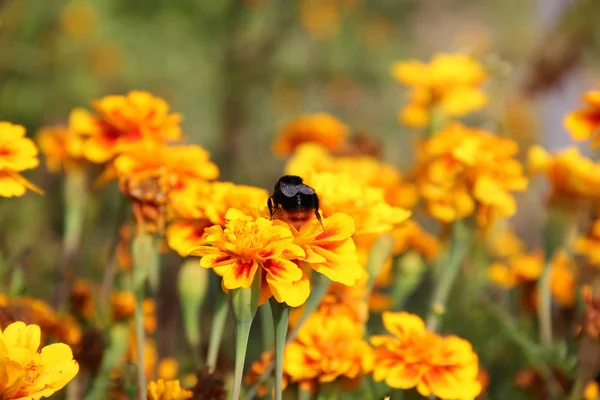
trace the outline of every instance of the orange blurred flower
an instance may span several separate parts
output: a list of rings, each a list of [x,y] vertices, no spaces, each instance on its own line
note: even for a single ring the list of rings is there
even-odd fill
[[[564,126],[574,140],[581,141],[591,139],[592,145],[595,148],[600,145],[600,90],[590,90],[582,96],[582,100],[585,104],[583,108],[579,109],[568,114],[564,120]]]
[[[335,36],[338,32],[341,24],[340,17],[341,12],[340,5],[338,0],[301,0],[300,5],[300,13],[301,21],[304,27],[313,38],[318,39],[326,39]]]
[[[25,194],[26,190],[28,189],[40,194],[44,194],[42,190],[20,175],[19,172],[34,168],[39,165],[38,154],[38,150],[32,140],[25,137],[26,130],[23,126],[14,124],[7,122],[0,121],[0,197],[19,197]]]
[[[181,388],[179,380],[174,380],[166,381],[162,379],[157,379],[159,380],[149,382],[147,400],[184,400],[192,398],[192,392]]]
[[[350,131],[349,127],[344,124],[339,120],[331,115],[326,113],[316,113],[318,114],[303,115],[285,125],[278,134],[273,144],[273,151],[276,155],[285,156],[290,154],[300,145],[304,143],[319,143],[326,147],[329,151],[334,151],[340,148],[346,141]]]
[[[418,316],[404,312],[397,313],[385,312],[383,316],[384,327],[394,336],[375,335],[371,337],[371,342],[375,347],[375,359],[373,373],[375,381],[385,380],[388,385],[393,388],[409,389],[415,387],[422,396],[432,395],[444,399],[474,399],[481,391],[481,385],[477,379],[479,367],[478,358],[469,342],[456,336],[442,337],[426,330],[424,322]]]
[[[527,180],[523,173],[523,166],[515,157],[518,151],[517,143],[508,139],[501,138],[483,130],[469,128],[454,122],[427,140],[420,148],[418,164],[415,171],[420,192],[426,203],[426,208],[431,215],[444,222],[459,220],[475,214],[479,226],[486,227],[498,218],[512,216],[516,211],[516,202],[511,192],[526,190]]]
[[[595,266],[600,266],[600,219],[593,220],[593,222],[586,236],[580,236],[576,241],[574,246],[576,253],[585,256],[589,263]]]
[[[128,150],[139,151],[139,144],[147,141],[162,144],[168,141],[179,140],[182,135],[180,125],[182,115],[175,113],[169,113],[169,107],[166,101],[147,92],[139,91],[132,91],[126,95],[110,95],[92,103],[97,115],[93,124],[88,126],[88,132],[91,136],[84,144],[84,154],[86,158],[95,163],[102,163],[108,161],[117,155]]]
[[[122,319],[126,319],[130,317],[134,314],[135,310],[135,299],[134,295],[130,292],[113,292],[110,296],[110,303],[111,303],[113,319],[117,320]]]
[[[473,111],[480,109],[487,104],[488,98],[482,87],[488,79],[487,74],[482,65],[476,60],[465,54],[436,54],[428,65],[414,59],[395,63],[392,69],[392,73],[396,80],[412,89],[409,104],[402,109],[399,115],[400,121],[410,127],[421,128],[426,126],[429,121],[431,109],[438,108],[445,114],[452,117],[461,116]]]

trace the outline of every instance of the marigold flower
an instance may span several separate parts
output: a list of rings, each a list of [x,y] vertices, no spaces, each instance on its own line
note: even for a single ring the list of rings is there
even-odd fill
[[[295,340],[285,346],[283,372],[289,376],[290,382],[301,382],[312,381],[320,383],[332,382],[338,379],[349,389],[356,386],[362,377],[371,371],[373,367],[373,351],[367,342],[363,340],[364,329],[362,324],[357,323],[351,316],[343,314],[327,315],[318,312],[311,315],[301,327]]]
[[[175,379],[178,375],[180,370],[178,361],[174,358],[170,357],[165,358],[161,359],[158,365],[158,377],[167,381]]]
[[[534,146],[529,150],[528,157],[528,166],[531,174],[544,174],[550,182],[552,186],[552,197],[557,199],[568,200],[596,200],[600,199],[600,164],[596,163],[580,154],[579,150],[575,147],[570,147],[561,151],[554,156],[550,154],[540,146]]]
[[[258,382],[259,378],[274,361],[274,353],[271,351],[267,351],[262,353],[260,357],[257,361],[253,362],[248,370],[244,379],[244,383],[247,385],[252,385]],[[258,386],[256,394],[257,398],[262,398],[266,396],[268,392],[268,386],[263,383]],[[284,371],[282,378],[282,385],[284,389],[288,386],[289,377]]]
[[[14,124],[7,122],[0,121],[0,197],[19,197],[25,194],[28,189],[43,195],[43,191],[18,173],[33,168],[39,165],[38,154],[38,150],[32,140],[25,137],[26,130],[23,126]]]
[[[166,142],[180,139],[182,134],[180,129],[181,115],[176,113],[169,113],[169,106],[164,100],[147,92],[139,91],[132,91],[126,95],[110,95],[94,102],[93,106],[98,115],[93,124],[88,125],[88,132],[91,136],[84,144],[84,154],[86,158],[95,163],[102,163],[108,161],[120,153],[130,150],[135,151],[142,142],[150,142],[161,144]]]
[[[41,331],[38,325],[27,325],[21,321],[10,324],[4,331],[0,331],[0,374],[3,378],[0,384],[0,398],[5,399],[31,399],[35,400],[52,396],[57,391],[63,388],[78,373],[79,369],[77,362],[73,360],[73,355],[69,346],[62,343],[57,343],[46,346],[38,351],[41,339]]]
[[[399,114],[400,121],[409,127],[422,128],[428,124],[430,110],[435,107],[439,107],[446,115],[454,117],[463,115],[481,108],[486,105],[488,100],[487,95],[481,88],[487,81],[487,73],[479,62],[465,54],[436,54],[429,64],[414,60],[399,62],[395,63],[391,71],[397,81],[411,88],[410,101]]]
[[[110,302],[112,307],[113,319],[117,320],[122,319],[126,319],[132,316],[135,311],[135,296],[130,292],[115,292],[110,294]]]
[[[169,247],[184,257],[188,255],[189,250],[203,240],[205,227],[206,228],[213,225],[211,222],[205,219],[190,220],[186,219],[177,219],[169,224],[166,231],[166,236]]]
[[[157,379],[159,380],[149,382],[147,400],[185,400],[192,397],[192,392],[181,388],[179,380],[166,381],[162,379]]]
[[[477,356],[469,342],[456,336],[442,337],[426,330],[424,322],[418,316],[404,312],[395,313],[385,312],[383,316],[384,327],[394,336],[377,335],[371,337],[371,342],[375,347],[375,359],[373,373],[375,381],[385,380],[390,387],[405,389],[416,387],[419,393],[424,396],[432,395],[444,399],[474,399],[481,391],[481,385],[477,379],[479,366]]]
[[[346,125],[331,115],[326,113],[316,113],[318,114],[305,115],[301,116],[285,125],[279,133],[273,144],[273,152],[278,155],[285,156],[290,154],[300,145],[304,143],[319,143],[331,151],[339,149],[346,141],[350,130]]]
[[[440,242],[438,238],[425,230],[415,221],[409,220],[391,232],[394,238],[394,247],[393,254],[398,255],[410,251],[414,251],[423,256],[426,260],[430,262],[436,259],[440,249]]]
[[[590,90],[582,96],[582,100],[585,104],[583,108],[579,109],[568,114],[564,120],[564,126],[574,140],[581,141],[591,139],[593,148],[600,146],[600,90]]]
[[[462,219],[475,213],[479,226],[486,227],[497,218],[512,216],[516,211],[516,203],[510,192],[525,190],[528,181],[523,175],[523,167],[515,157],[518,151],[518,145],[514,141],[498,137],[488,132],[477,129],[469,128],[454,122],[426,141],[420,148],[419,159],[416,169],[417,183],[429,213],[444,223]]]
[[[580,236],[576,241],[574,246],[575,248],[575,252],[586,257],[589,263],[595,266],[600,266],[600,219],[593,220],[593,222],[586,236]]]
[[[44,154],[48,171],[55,172],[62,170],[68,171],[81,168],[85,162],[83,154],[83,145],[85,138],[82,132],[77,130],[81,113],[86,113],[86,111],[79,109],[74,109],[70,114],[68,126],[60,125],[51,126],[40,129],[37,135],[37,140],[40,150]]]
[[[155,379],[156,368],[158,364],[158,352],[155,341],[147,337],[144,340],[143,352],[144,350],[144,371],[147,378],[151,379]],[[125,362],[132,364],[136,364],[138,361],[137,338],[134,325],[132,324],[130,329],[128,343],[127,352],[125,356]]]

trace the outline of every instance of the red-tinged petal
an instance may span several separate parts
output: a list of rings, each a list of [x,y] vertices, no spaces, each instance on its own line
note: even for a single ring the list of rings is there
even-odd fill
[[[208,254],[219,254],[223,252],[219,249],[215,247],[209,246],[198,246],[189,250],[188,256],[196,256],[201,257]]]
[[[289,282],[293,282],[297,281],[301,279],[303,275],[301,268],[295,263],[291,261],[285,259],[279,258],[272,258],[266,260],[262,262],[263,267],[273,279],[286,281]]]
[[[310,294],[310,281],[305,278],[295,282],[282,281],[274,278],[269,274],[267,274],[267,281],[273,295],[277,301],[281,303],[284,302],[292,307],[298,307],[305,303]]]
[[[237,259],[234,263],[233,262],[223,276],[223,284],[227,289],[247,288],[251,286],[256,272],[258,268],[257,262],[253,260],[249,260]]]
[[[115,143],[116,145],[116,140],[112,138],[105,135],[100,134],[100,135],[93,136],[86,140],[84,144],[83,152],[85,158],[95,163],[103,163],[110,160],[115,154],[114,149]]]
[[[354,221],[349,215],[341,213],[337,213],[327,218],[324,221],[325,230],[318,234],[315,238],[315,242],[326,241],[328,242],[344,240],[349,238],[355,233]]]
[[[309,246],[308,245],[305,249],[305,257],[302,258],[303,261],[313,264],[316,263],[322,263],[327,261],[326,258],[316,252]]]
[[[221,253],[206,254],[201,258],[200,265],[205,268],[210,268],[221,267],[229,265],[237,261],[238,257],[234,256],[230,254],[219,252]]]

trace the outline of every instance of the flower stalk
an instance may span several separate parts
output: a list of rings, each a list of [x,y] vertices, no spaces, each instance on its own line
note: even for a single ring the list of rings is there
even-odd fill
[[[283,387],[282,383],[283,377],[283,367],[284,353],[286,342],[286,336],[288,327],[290,308],[284,303],[280,303],[271,297],[270,302],[274,324],[274,330],[275,334],[274,338],[275,344],[275,349],[274,353],[275,359],[275,400],[282,400]]]
[[[441,316],[445,313],[445,307],[451,290],[459,274],[462,263],[468,251],[470,238],[468,228],[464,222],[460,221],[455,221],[452,225],[451,247],[447,264],[443,270],[442,275],[434,292],[433,299],[430,311],[426,321],[427,330],[434,331],[438,328]]]
[[[260,269],[255,274],[252,284],[249,288],[240,288],[229,291],[229,297],[235,321],[235,335],[236,339],[235,350],[235,358],[234,377],[232,395],[232,400],[238,400],[241,393],[241,388],[244,369],[244,365],[250,331],[258,306],[261,290],[262,274]]]
[[[216,308],[213,316],[211,333],[208,346],[207,365],[209,373],[214,373],[216,367],[218,355],[229,308],[228,296],[218,292],[216,303]]]

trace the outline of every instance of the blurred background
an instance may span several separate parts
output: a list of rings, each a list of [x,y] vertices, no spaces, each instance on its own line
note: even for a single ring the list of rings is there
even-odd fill
[[[406,170],[414,160],[414,144],[419,134],[400,125],[396,115],[406,99],[406,91],[392,77],[389,70],[394,61],[412,58],[428,61],[436,52],[466,52],[483,61],[491,72],[490,103],[486,110],[468,117],[473,122],[516,139],[521,145],[523,157],[530,144],[538,143],[555,150],[571,142],[561,125],[564,114],[578,106],[580,94],[597,85],[600,57],[600,1],[596,0],[430,0],[299,0],[155,0],[133,1],[111,0],[0,0],[0,119],[27,126],[30,137],[43,125],[65,122],[71,109],[110,94],[124,94],[132,90],[146,90],[167,100],[174,111],[184,114],[183,128],[189,143],[197,143],[209,150],[222,171],[221,179],[268,188],[282,174],[284,161],[272,156],[271,143],[281,125],[300,114],[324,111],[333,114],[357,131],[363,131],[383,142],[384,159]],[[49,298],[57,279],[54,266],[61,253],[63,216],[62,179],[42,167],[25,175],[47,191],[45,198],[31,193],[15,204],[3,199],[0,206],[0,252],[24,254],[25,293]],[[99,280],[109,259],[119,218],[119,193],[116,185],[107,188],[91,202],[79,274]],[[540,194],[525,194],[514,224],[527,241],[539,243]],[[159,311],[159,325],[174,324],[167,310]],[[159,341],[159,352],[168,352],[169,345]],[[163,296],[176,296],[167,289]]]

